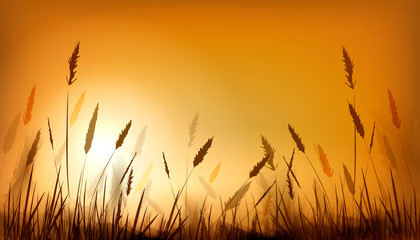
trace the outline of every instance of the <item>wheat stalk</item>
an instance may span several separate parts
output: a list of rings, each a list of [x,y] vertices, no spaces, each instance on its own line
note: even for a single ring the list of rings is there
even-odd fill
[[[347,77],[347,82],[344,83],[351,88],[353,91],[355,87],[355,80],[353,83],[353,70],[354,64],[349,55],[347,51],[343,45],[342,49],[343,53],[343,61],[345,65],[345,71],[347,72],[346,79]]]
[[[212,144],[212,143],[214,136],[213,137],[208,139],[208,140],[200,149],[196,155],[193,161],[193,166],[194,168],[200,164],[204,159],[204,157],[207,153]]]
[[[50,124],[50,122],[49,118],[47,118],[48,122],[49,136],[50,143],[53,151],[54,151],[54,147],[53,140],[52,132]]]
[[[267,163],[270,156],[268,155],[266,156],[259,162],[255,165],[254,166],[252,170],[250,171],[249,175],[249,179],[251,179],[253,177],[257,176],[260,171],[265,165]]]
[[[376,126],[376,122],[374,122],[373,128],[371,136],[371,139],[369,147],[369,153],[371,153],[374,141],[374,137]]]
[[[88,153],[91,147],[93,139],[96,126],[97,118],[98,118],[99,102],[96,106],[90,121],[89,124],[88,130],[86,134],[85,144],[84,148],[85,152],[86,155]]]
[[[353,102],[354,106],[356,106],[355,95],[355,80],[353,83],[353,72],[354,64],[345,48],[344,49],[344,45],[342,48],[343,54],[343,61],[345,66],[345,70],[347,73],[346,77],[347,79],[346,85],[350,87],[353,91]],[[357,129],[355,124],[353,127],[353,136],[354,152],[353,150],[354,158],[354,185],[356,184],[357,162],[357,140],[356,133]]]
[[[104,175],[108,165],[116,151],[119,147],[121,147],[128,133],[132,123],[131,119],[129,122],[129,123],[126,124],[126,126],[121,132],[116,142],[116,146],[110,157],[105,166],[98,180],[93,192],[95,192],[97,189],[100,181],[103,176]]]
[[[330,204],[330,202],[325,188],[315,168],[309,158],[305,152],[305,148],[300,137],[299,136],[295,131],[293,127],[289,124],[288,127],[290,134],[291,132],[292,137],[296,144],[298,149],[304,154],[306,158],[313,170],[327,198],[328,203]]]
[[[169,169],[167,163],[166,158],[164,152],[162,152],[163,158],[165,169],[165,171],[169,179],[170,179]]]
[[[195,142],[194,143],[195,139],[197,130],[199,116],[199,112],[198,114],[197,112],[189,126],[189,136],[188,147],[190,148]]]
[[[142,130],[137,139],[136,144],[134,150],[135,153],[136,151],[139,155],[141,154],[143,145],[144,145],[146,133],[147,127],[147,125],[145,125]]]
[[[69,134],[68,128],[69,128],[68,123],[69,119],[68,114],[69,116],[69,89],[70,85],[76,81],[75,76],[76,72],[75,69],[77,66],[77,61],[79,57],[79,50],[80,42],[78,42],[74,49],[72,54],[68,61],[69,65],[69,77],[65,77],[68,85],[67,90],[66,112],[66,169],[67,183],[68,193],[70,197],[70,191],[69,168],[68,164],[69,154],[68,150]]]
[[[391,166],[398,170],[398,166],[397,161],[395,155],[385,134],[383,134],[383,142],[384,144],[387,157],[390,162]],[[379,134],[378,135],[379,137]]]
[[[131,119],[128,124],[126,126],[122,131],[119,136],[118,140],[116,142],[116,148],[114,149],[117,149],[122,146],[123,142],[127,135],[132,123]]]
[[[24,139],[27,124],[30,122],[32,115],[32,111],[34,103],[35,92],[36,88],[36,84],[35,84],[31,91],[30,95],[28,99],[27,105],[25,113],[23,117],[24,129],[20,145],[18,152],[17,159],[16,159],[10,182],[10,184],[13,180],[19,160],[21,152],[23,141],[23,137]]]
[[[391,111],[392,117],[392,121],[394,125],[397,129],[400,129],[401,125],[401,119],[399,117],[397,110],[396,103],[390,90],[391,89],[388,89],[389,105]]]
[[[355,186],[350,174],[345,164],[343,162],[343,168],[345,177],[349,192],[353,195],[355,194]]]
[[[213,183],[216,179],[218,175],[221,165],[221,163],[220,161],[216,167],[215,167],[210,175],[209,180],[210,183]]]
[[[126,193],[127,197],[130,193],[132,188],[133,176],[133,167],[131,167],[131,169],[127,182]]]
[[[29,152],[28,153],[26,164],[26,166],[30,165],[33,162],[38,149],[38,144],[40,140],[41,129],[40,131],[39,129],[34,140],[32,144]]]
[[[73,111],[70,118],[70,126],[74,125],[74,124],[76,121],[81,110],[82,105],[84,101],[86,91],[84,91],[79,98],[77,102],[74,107]]]
[[[251,182],[249,182],[246,184],[235,193],[234,196],[230,197],[226,203],[225,204],[224,212],[225,212],[236,207],[237,206],[239,206],[240,202],[242,199],[246,194],[250,187]]]
[[[404,159],[409,176],[412,186],[414,193],[415,191],[415,187],[412,178],[411,173],[406,156],[400,132],[401,123],[401,119],[399,118],[395,101],[392,94],[390,90],[388,88],[389,104],[392,116],[392,120],[395,127],[397,128],[398,132],[399,139],[403,154]]]
[[[136,193],[142,189],[148,181],[153,168],[153,162],[151,162],[148,166],[147,168],[141,177],[136,186],[135,193]]]
[[[262,147],[264,150],[266,156],[270,156],[267,163],[268,164],[270,169],[274,171],[275,171],[276,168],[273,163],[275,150],[268,141],[263,135],[261,135]]]
[[[286,180],[287,182],[288,192],[291,199],[293,200],[294,196],[293,186],[293,182],[291,180],[290,175],[288,172]]]
[[[332,177],[333,175],[333,171],[330,166],[328,160],[328,159],[325,152],[322,147],[318,144],[318,148],[319,156],[321,163],[322,164],[324,173],[329,177]]]
[[[72,54],[68,61],[69,65],[69,78],[66,79],[69,86],[77,80],[75,77],[76,72],[75,69],[77,66],[77,62],[79,57],[81,57],[77,54],[79,54],[79,50],[80,42],[78,42],[74,49]]]
[[[350,114],[351,114],[353,121],[357,131],[364,140],[365,131],[364,133],[364,128],[359,116],[356,112],[354,106],[350,103],[348,102]]]
[[[302,152],[305,153],[305,147],[302,142],[301,138],[299,136],[295,131],[293,127],[292,128],[290,124],[288,124],[288,128],[290,133],[291,133],[292,137],[296,144],[298,149]]]
[[[199,177],[199,181],[202,186],[206,191],[207,195],[208,195],[212,198],[215,199],[216,197],[216,193],[215,191],[211,186],[203,177],[199,176],[197,177]]]
[[[25,113],[23,117],[23,121],[24,125],[26,125],[30,122],[32,115],[32,111],[34,103],[35,92],[36,88],[36,84],[35,84],[28,99],[27,105]]]

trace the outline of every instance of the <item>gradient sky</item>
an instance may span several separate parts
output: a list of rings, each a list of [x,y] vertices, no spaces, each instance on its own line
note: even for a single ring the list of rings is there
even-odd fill
[[[193,156],[209,137],[215,136],[213,145],[204,161],[195,172],[207,179],[212,169],[222,161],[220,173],[213,186],[225,200],[245,181],[252,166],[263,157],[259,135],[264,135],[277,150],[275,162],[279,162],[278,178],[284,179],[285,166],[281,157],[289,158],[294,145],[287,128],[287,124],[294,126],[306,145],[308,155],[320,173],[322,172],[315,146],[319,143],[326,152],[334,172],[332,179],[322,175],[328,189],[339,183],[343,163],[353,170],[353,128],[347,104],[354,96],[346,84],[341,47],[345,46],[355,64],[357,110],[370,137],[374,120],[389,139],[399,162],[403,182],[409,183],[397,131],[392,124],[388,103],[387,88],[393,92],[402,121],[401,134],[409,165],[414,169],[419,169],[420,141],[418,105],[420,89],[418,64],[420,60],[419,4],[415,1],[356,1],[341,3],[326,1],[234,1],[182,2],[102,1],[0,1],[0,96],[1,108],[0,143],[18,111],[24,112],[29,94],[35,83],[37,87],[32,120],[25,131],[25,139],[30,144],[37,130],[41,128],[42,146],[35,164],[39,182],[46,184],[50,178],[45,176],[44,171],[54,171],[48,139],[47,117],[50,118],[57,146],[64,141],[68,59],[76,43],[80,41],[80,56],[76,82],[70,88],[70,112],[82,92],[86,90],[86,96],[79,119],[70,130],[70,178],[77,181],[84,157],[83,146],[88,123],[96,103],[101,104],[92,152],[87,157],[88,172],[94,177],[109,157],[118,135],[128,121],[133,119],[133,128],[114,161],[128,162],[138,134],[144,126],[148,127],[144,149],[135,164],[135,183],[149,164],[154,161],[152,197],[166,196],[169,186],[164,175],[160,152],[165,151],[174,178],[173,185],[182,184],[187,158],[191,167]],[[310,191],[314,175],[302,153],[297,153],[294,168],[306,191]],[[8,184],[23,132],[22,123],[12,152],[0,154],[4,164],[1,181]],[[389,177],[389,164],[374,145],[373,157],[380,176],[387,182]],[[188,126],[196,112],[200,113],[196,144],[187,150]],[[369,158],[362,139],[358,138],[358,162],[364,166]],[[204,191],[192,184],[198,199],[204,198]],[[271,183],[275,176],[268,169],[262,172]],[[253,193],[258,194],[258,187],[254,187]],[[367,179],[375,181],[371,174]],[[8,190],[5,183],[2,192]]]

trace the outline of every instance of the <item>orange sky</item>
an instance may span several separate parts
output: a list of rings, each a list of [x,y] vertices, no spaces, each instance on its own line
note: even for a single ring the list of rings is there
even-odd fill
[[[68,1],[33,3],[25,1],[0,2],[0,99],[2,103],[0,125],[0,143],[18,110],[24,112],[28,96],[33,85],[37,84],[33,119],[26,129],[26,138],[31,142],[37,130],[42,128],[42,147],[36,161],[37,175],[44,184],[48,181],[42,170],[53,171],[52,156],[48,141],[46,119],[50,118],[57,144],[64,140],[67,61],[76,43],[81,42],[77,81],[70,87],[70,112],[82,92],[86,90],[86,96],[79,119],[70,132],[71,180],[78,178],[83,159],[84,138],[92,112],[99,101],[100,107],[93,148],[87,159],[88,169],[93,176],[98,172],[97,166],[105,163],[120,132],[129,120],[133,120],[133,126],[125,144],[119,151],[122,158],[128,161],[137,136],[145,125],[149,126],[144,149],[135,166],[135,181],[139,178],[150,162],[155,162],[152,175],[154,190],[152,196],[166,196],[169,185],[164,178],[161,152],[165,150],[174,178],[173,185],[182,184],[187,156],[191,163],[193,156],[209,137],[215,136],[214,145],[203,163],[196,172],[207,179],[212,169],[221,161],[222,166],[214,187],[224,200],[243,183],[253,165],[263,157],[259,135],[265,135],[277,150],[275,161],[279,161],[278,178],[284,179],[285,166],[280,156],[290,156],[294,144],[287,129],[288,122],[295,127],[306,145],[308,154],[318,170],[322,171],[314,146],[319,143],[324,147],[334,171],[333,179],[322,176],[328,189],[339,183],[343,162],[352,170],[353,128],[347,105],[353,94],[344,83],[345,77],[341,48],[344,44],[355,63],[356,94],[357,108],[369,137],[374,122],[386,133],[397,156],[404,182],[409,183],[396,130],[392,125],[388,104],[387,88],[392,89],[402,121],[401,130],[404,146],[413,169],[419,169],[420,120],[417,103],[420,90],[418,65],[419,61],[419,5],[412,1],[385,2],[381,1],[361,1],[341,3],[301,1],[297,3],[261,1],[256,2],[246,1],[226,3],[214,1],[198,3],[180,2],[156,3],[100,1]],[[306,191],[310,191],[314,176],[302,154],[296,154],[295,170]],[[5,163],[1,180],[7,184],[23,133],[22,123],[12,152],[0,154]],[[200,115],[196,145],[187,152],[188,125],[197,111]],[[388,166],[376,147],[373,154],[380,177],[388,179]],[[369,157],[359,137],[358,156],[363,167]],[[273,173],[265,169],[263,173],[270,182],[274,179]],[[198,184],[196,190],[199,200],[205,195]],[[253,186],[253,193],[258,194],[259,187]]]

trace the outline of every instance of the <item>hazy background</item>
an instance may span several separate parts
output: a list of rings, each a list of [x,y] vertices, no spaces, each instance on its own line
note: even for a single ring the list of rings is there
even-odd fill
[[[321,174],[322,170],[315,147],[318,143],[324,148],[334,171],[333,178],[321,176],[328,191],[343,177],[342,163],[346,164],[353,174],[353,126],[346,102],[354,96],[346,85],[341,46],[345,45],[355,65],[357,111],[360,115],[369,140],[374,120],[387,136],[398,160],[402,181],[408,186],[409,182],[397,131],[392,124],[387,92],[388,87],[393,92],[402,121],[401,136],[416,184],[420,178],[415,172],[419,169],[420,143],[418,104],[420,91],[419,74],[419,4],[415,1],[354,1],[345,3],[301,1],[294,3],[283,1],[242,1],[227,3],[223,1],[196,2],[178,1],[157,3],[134,1],[46,1],[36,2],[2,0],[0,6],[0,141],[1,145],[9,126],[18,112],[24,113],[27,100],[33,85],[37,86],[32,120],[25,130],[26,150],[32,142],[37,130],[41,128],[42,146],[35,162],[35,175],[42,191],[54,175],[53,156],[48,139],[47,116],[50,119],[57,149],[65,139],[65,114],[68,67],[67,61],[76,43],[80,41],[80,57],[76,75],[78,79],[70,88],[70,112],[82,92],[86,90],[86,97],[78,120],[70,130],[70,179],[75,189],[84,157],[83,145],[90,118],[96,104],[100,104],[99,115],[92,149],[87,158],[88,181],[92,180],[108,159],[120,132],[129,120],[133,120],[133,125],[124,144],[113,161],[128,162],[138,135],[143,127],[147,125],[146,141],[141,155],[136,159],[134,171],[134,187],[149,164],[153,162],[151,198],[168,199],[169,188],[161,158],[161,152],[165,151],[175,187],[183,183],[187,158],[191,168],[193,156],[209,137],[215,136],[213,146],[193,176],[190,193],[201,201],[205,194],[198,182],[196,173],[207,179],[216,164],[222,162],[218,177],[213,186],[225,201],[245,181],[253,165],[263,157],[260,135],[265,135],[276,149],[275,163],[279,162],[278,179],[283,183],[285,167],[281,156],[290,157],[294,144],[286,126],[289,122],[302,137],[309,157]],[[1,192],[6,193],[23,133],[22,121],[12,151],[0,154],[4,164],[1,175]],[[311,191],[314,175],[303,155],[297,152],[294,169],[305,191]],[[374,144],[373,156],[380,178],[389,183],[389,163]],[[188,127],[196,112],[200,113],[196,144],[187,150]],[[358,137],[358,166],[365,166],[368,156],[362,140]],[[274,173],[266,169],[262,172],[270,183],[274,180]],[[373,191],[377,191],[373,175],[368,175]],[[256,195],[262,190],[253,185],[250,190]],[[166,202],[157,200],[162,206]]]

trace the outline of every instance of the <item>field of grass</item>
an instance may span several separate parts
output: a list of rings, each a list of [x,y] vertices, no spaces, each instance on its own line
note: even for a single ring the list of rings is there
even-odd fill
[[[390,164],[388,178],[392,184],[388,186],[383,185],[384,179],[379,178],[371,152],[375,144],[376,124],[372,123],[373,127],[368,133],[356,108],[356,83],[353,78],[354,65],[346,48],[342,49],[346,83],[354,97],[348,101],[349,119],[354,122],[354,146],[354,166],[343,165],[342,171],[331,169],[327,155],[321,145],[317,145],[321,168],[307,155],[304,141],[297,130],[289,123],[290,140],[296,144],[289,157],[280,157],[267,138],[261,135],[261,159],[258,159],[241,186],[227,200],[222,200],[212,188],[212,183],[218,178],[221,162],[214,168],[208,180],[200,177],[200,183],[207,193],[196,212],[189,210],[188,185],[196,167],[206,163],[206,154],[212,151],[212,143],[217,140],[217,136],[210,136],[206,142],[198,143],[201,147],[186,164],[185,180],[181,186],[172,186],[170,163],[162,152],[163,170],[172,191],[166,196],[172,207],[170,211],[158,213],[156,204],[148,196],[147,180],[151,170],[151,165],[137,184],[133,182],[133,163],[140,152],[134,152],[129,163],[120,169],[121,174],[112,179],[112,186],[107,186],[107,170],[114,155],[124,143],[125,138],[130,132],[132,121],[123,126],[111,155],[92,186],[86,185],[85,164],[78,179],[70,179],[68,171],[69,153],[69,127],[76,121],[85,97],[85,92],[79,97],[73,112],[69,112],[69,97],[72,84],[77,83],[76,71],[79,54],[79,43],[68,60],[69,68],[66,114],[66,140],[62,147],[57,149],[53,131],[48,118],[48,130],[41,133],[49,135],[49,144],[55,158],[50,163],[55,165],[54,183],[50,190],[40,193],[33,177],[35,156],[39,150],[40,130],[36,135],[28,152],[18,151],[25,156],[25,169],[21,176],[15,176],[20,156],[15,160],[11,181],[6,183],[10,188],[1,209],[0,232],[2,239],[137,239],[142,238],[175,239],[338,239],[420,239],[420,214],[417,208],[416,192],[409,165],[405,155],[403,160],[406,169],[396,168],[395,157],[386,137],[382,138]],[[306,192],[302,189],[293,167],[294,159],[298,155],[306,159],[308,166],[313,172],[313,190]],[[286,169],[286,181],[278,181],[276,177],[273,182],[262,184],[261,194],[252,197],[252,202],[245,200],[245,196],[250,194],[250,186],[262,173],[262,169],[274,175],[280,169]],[[84,163],[95,138],[95,129],[100,109],[99,103],[93,111],[84,143]],[[16,130],[23,119],[18,115],[10,126],[5,138],[3,151],[8,151],[15,141]],[[395,99],[389,89],[390,119],[398,133],[402,127]],[[35,85],[30,94],[23,120],[24,127],[30,123],[36,90]],[[340,175],[340,182],[334,183],[334,194],[328,193],[321,178],[321,173],[330,179],[335,173]],[[188,148],[195,143],[198,121],[198,113],[190,123]],[[367,150],[369,158],[367,166],[363,166],[358,162],[357,147]],[[411,185],[406,187],[406,196],[399,190],[401,175],[406,173],[411,181]],[[141,145],[145,134],[144,128],[136,144]],[[373,175],[376,181],[370,183],[366,180],[368,175]],[[217,199],[221,204],[209,203],[208,198]],[[361,138],[365,146],[356,145],[357,138]],[[77,191],[70,193],[70,185],[77,186]],[[129,206],[124,200],[132,196]],[[371,192],[372,187],[379,188],[378,192]],[[56,155],[64,155],[62,162]],[[402,152],[405,146],[400,139]],[[113,189],[109,198],[107,190]],[[246,209],[245,213],[238,209],[242,207]],[[133,196],[135,191],[141,194]],[[13,181],[15,177],[21,181]]]

